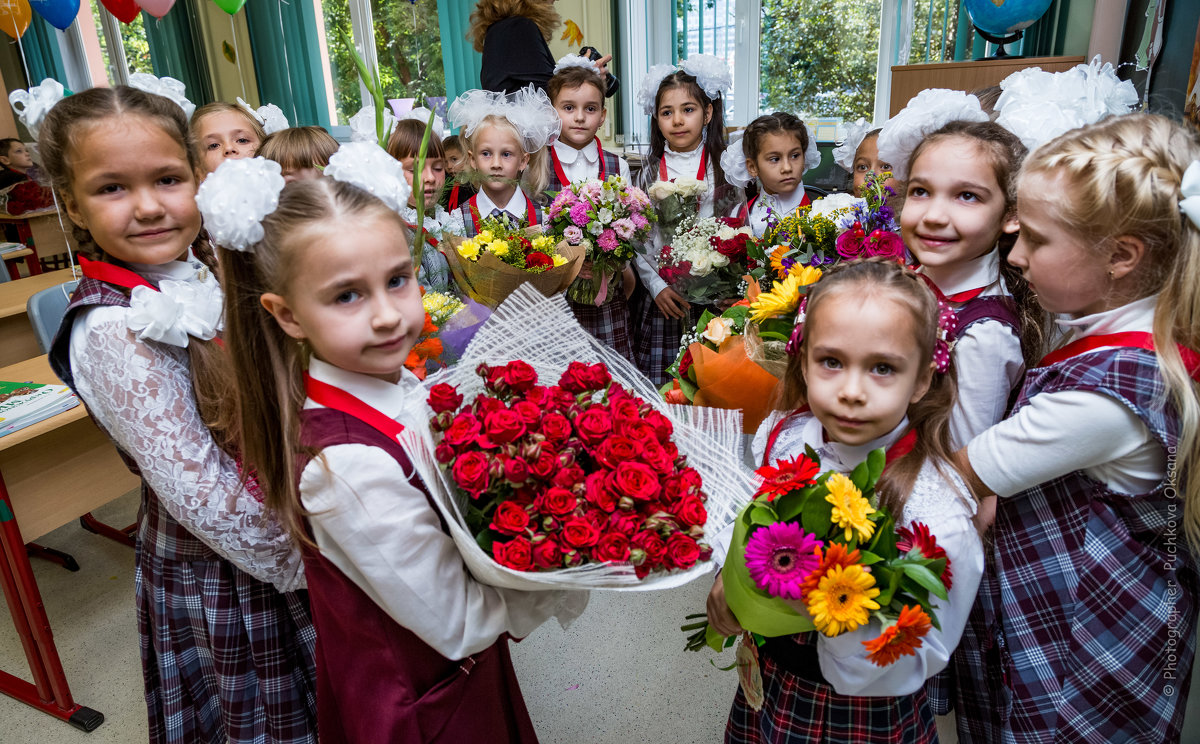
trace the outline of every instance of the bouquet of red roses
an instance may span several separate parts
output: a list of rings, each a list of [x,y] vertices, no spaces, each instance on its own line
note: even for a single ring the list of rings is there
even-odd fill
[[[629,562],[640,580],[652,572],[686,569],[709,559],[712,550],[702,541],[707,515],[701,477],[672,442],[673,425],[667,417],[614,381],[606,365],[572,362],[554,386],[539,385],[535,369],[519,359],[500,366],[478,365],[485,390],[467,405],[455,387],[441,382],[430,389],[431,427],[438,441],[434,455],[459,490],[470,496],[464,517],[477,542],[501,565],[520,571],[550,571],[601,562]]]

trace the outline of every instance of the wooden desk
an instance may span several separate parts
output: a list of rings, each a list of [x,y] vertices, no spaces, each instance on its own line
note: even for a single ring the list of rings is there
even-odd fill
[[[52,255],[62,253],[69,246],[73,253],[79,247],[72,234],[72,225],[64,214],[61,218],[57,209],[52,206],[44,209],[28,212],[19,216],[0,215],[0,225],[7,224],[15,226],[18,234],[18,241],[26,244],[33,253],[25,259],[31,277],[42,273],[39,254]],[[14,268],[10,264],[10,272]]]
[[[0,438],[0,583],[23,646],[34,683],[0,670],[0,691],[88,732],[104,721],[101,713],[74,703],[25,549],[25,544],[136,488],[139,480],[124,467],[109,439],[92,423],[82,404],[73,409]],[[0,380],[58,383],[44,355],[0,369]]]
[[[43,353],[39,347],[26,309],[28,298],[40,291],[75,279],[70,268],[0,283],[0,365],[8,365],[30,359]]]

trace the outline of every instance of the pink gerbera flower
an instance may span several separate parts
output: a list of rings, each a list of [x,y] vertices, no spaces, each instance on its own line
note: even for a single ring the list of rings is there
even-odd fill
[[[796,600],[802,599],[801,585],[805,578],[820,565],[821,560],[816,551],[824,545],[814,535],[804,532],[799,524],[779,522],[756,530],[748,539],[745,551],[745,561],[749,575],[759,587],[773,596]]]

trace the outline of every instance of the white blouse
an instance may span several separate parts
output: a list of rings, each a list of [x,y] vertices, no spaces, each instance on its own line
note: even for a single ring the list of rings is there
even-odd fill
[[[667,282],[660,277],[658,271],[658,256],[664,244],[664,240],[657,227],[652,232],[652,242],[645,253],[639,255],[634,263],[640,279],[647,289],[652,299],[668,287]],[[666,165],[668,180],[672,180],[685,177],[694,179],[698,174],[704,147],[703,142],[692,151],[679,153],[666,146],[664,150],[663,161]],[[706,163],[705,177],[706,191],[700,202],[698,213],[702,216],[713,216],[715,194],[713,162],[710,157]],[[659,173],[655,171],[654,180],[658,180]]]
[[[944,668],[960,639],[977,592],[983,569],[983,547],[972,520],[977,508],[961,478],[944,465],[945,474],[928,460],[920,471],[896,526],[908,526],[917,521],[925,524],[948,555],[954,580],[946,601],[931,598],[942,629],[931,628],[914,656],[903,656],[890,666],[880,667],[868,660],[863,642],[878,637],[881,623],[873,618],[868,625],[832,638],[818,634],[818,656],[822,674],[839,694],[865,696],[895,696],[916,693],[926,680]],[[834,469],[848,473],[874,449],[889,447],[901,437],[908,425],[907,419],[884,437],[854,448],[826,440],[820,422],[810,414],[802,414],[787,420],[770,454],[772,462],[801,455],[808,444],[821,455],[821,470]],[[764,421],[755,436],[754,449],[759,461],[771,430],[785,412],[775,412]]]
[[[800,183],[792,192],[784,194],[769,194],[761,191],[749,212],[747,223],[751,228],[756,238],[761,238],[766,231],[768,218],[773,215],[775,220],[779,220],[791,214],[803,202],[805,195],[804,184]],[[742,210],[739,204],[732,216],[736,216]]]
[[[967,447],[971,465],[987,487],[1000,496],[1010,496],[1078,469],[1117,492],[1135,494],[1151,490],[1166,476],[1166,453],[1139,417],[1121,401],[1099,392],[1069,390],[1034,396],[1020,411],[974,438]],[[1057,320],[1058,325],[1068,333],[1065,344],[1089,336],[1131,331],[1152,332],[1157,294],[1111,310],[1076,319]]]
[[[582,149],[578,150],[559,139],[552,146],[565,174],[571,184],[598,178],[601,152],[594,139]],[[623,157],[618,157],[618,173],[605,175],[618,175],[624,178],[627,184],[631,184],[629,165]]]
[[[196,406],[187,351],[179,347],[138,340],[128,326],[129,307],[95,305],[81,310],[71,332],[68,351],[77,389],[90,412],[115,442],[136,461],[143,477],[170,516],[227,561],[257,579],[271,584],[283,592],[305,587],[302,559],[297,546],[261,502],[243,488],[237,463],[217,445]],[[202,266],[193,259],[154,266],[132,265],[132,269],[149,280],[197,281]]]
[[[481,585],[470,576],[451,537],[442,531],[438,515],[394,458],[379,448],[356,443],[326,447],[302,470],[299,493],[320,552],[397,622],[447,658],[460,659],[488,648],[504,632],[523,638],[555,613],[563,597],[562,591],[524,592]],[[402,420],[406,397],[420,393],[416,378],[407,372],[398,385],[340,369],[313,358],[308,373],[315,379],[342,389],[390,417]],[[310,399],[304,403],[306,409],[321,407]],[[425,425],[419,421],[402,421],[407,425]]]

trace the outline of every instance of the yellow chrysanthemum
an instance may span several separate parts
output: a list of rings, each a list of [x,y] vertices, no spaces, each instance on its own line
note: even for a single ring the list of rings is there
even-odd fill
[[[757,298],[751,305],[750,318],[757,323],[769,318],[795,312],[800,302],[800,288],[802,284],[799,277],[789,274],[785,279],[775,284],[769,292],[760,293]]]
[[[800,286],[805,286],[810,285],[816,282],[822,277],[823,273],[820,268],[806,266],[796,263],[789,269],[788,276],[797,276]]]
[[[567,259],[561,255],[555,254],[552,257],[553,263],[555,267],[561,266],[567,263]]]
[[[487,247],[487,250],[491,253],[499,257],[502,257],[508,255],[510,249],[509,242],[501,240],[490,243]]]
[[[477,236],[478,240],[483,243],[490,243],[494,240],[494,236],[491,230],[486,229],[479,232]]]
[[[478,259],[480,251],[480,246],[478,241],[474,239],[469,239],[462,242],[458,247],[459,254],[464,258],[474,261]]]
[[[546,250],[554,245],[554,240],[548,236],[538,236],[533,238],[531,242],[533,247],[538,250]]]
[[[806,604],[817,630],[830,637],[854,630],[858,627],[868,623],[871,610],[878,610],[881,606],[873,600],[881,593],[875,585],[875,579],[859,565],[847,566],[833,566],[819,581],[816,589],[809,593]]]
[[[769,260],[774,276],[779,279],[783,279],[786,273],[782,262],[784,256],[788,250],[788,246],[784,245],[779,245],[774,248],[769,257]]]
[[[833,473],[826,482],[829,492],[825,500],[833,505],[831,520],[836,526],[845,530],[845,538],[848,542],[856,531],[860,541],[870,540],[876,525],[868,519],[874,510],[867,499],[861,493],[848,476],[840,473]]]

